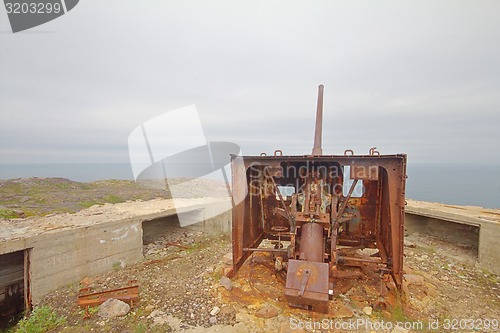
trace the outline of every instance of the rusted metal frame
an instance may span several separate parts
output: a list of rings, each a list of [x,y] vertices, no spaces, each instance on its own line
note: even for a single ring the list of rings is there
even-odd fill
[[[351,198],[353,192],[356,185],[358,181],[356,178],[351,185],[350,189],[347,196],[346,197],[341,208],[337,214],[334,221],[333,222],[333,227],[331,228],[335,228],[337,227],[339,218],[341,217],[347,207],[349,199]]]
[[[243,228],[244,222],[245,208],[247,197],[243,201],[233,207],[232,212],[232,236],[233,258],[233,271],[237,270],[242,264],[245,259],[243,257],[244,255],[242,250],[243,246]],[[235,166],[234,158],[231,165],[232,175],[233,195],[238,191],[242,192],[245,184],[241,184],[241,180],[246,179],[247,168],[244,168],[244,171]]]
[[[264,204],[263,200],[264,196],[263,190],[263,186],[261,185],[259,188],[259,194],[260,216],[262,225],[262,229],[265,230],[265,223],[264,208]]]
[[[369,259],[365,259],[353,257],[342,256],[338,256],[338,260],[341,261],[349,261],[362,262],[379,264],[383,264],[384,263],[380,260]]]
[[[104,295],[118,293],[124,291],[130,291],[135,289],[138,290],[139,286],[140,285],[133,285],[131,286],[130,286],[109,290],[98,292],[87,294],[82,295],[78,296],[79,299],[83,299],[88,298],[94,296]]]
[[[325,224],[329,224],[332,221],[328,213],[319,213],[319,217],[314,219],[314,222],[319,223]],[[311,222],[311,218],[305,213],[300,212],[296,214],[296,219],[295,217],[296,222],[302,222],[307,223]]]
[[[240,259],[236,262],[234,262],[234,257],[233,260],[233,270],[230,271],[228,275],[229,278],[233,277],[252,253],[253,252],[249,252],[243,251],[244,247],[242,247],[242,255]],[[262,241],[264,237],[264,232],[262,232],[259,236],[253,243],[248,246],[248,248],[257,248],[260,244]]]
[[[279,198],[284,210],[285,210],[286,214],[287,214],[290,225],[294,224],[293,223],[293,218],[283,198],[281,193],[278,188],[273,176],[268,177],[271,179],[274,189],[278,195]]]
[[[31,262],[30,258],[31,252],[31,247],[30,249],[26,249],[23,251],[24,253],[23,263],[24,267],[24,277],[23,281],[24,285],[24,299],[25,315],[29,315],[30,314],[32,309],[31,288]]]
[[[381,172],[379,171],[379,176],[377,188],[378,191],[376,201],[377,199],[376,206],[376,213],[375,220],[376,218],[375,229],[375,235],[378,249],[383,262],[386,264],[388,263],[388,257],[386,249],[383,244],[381,235],[382,229],[381,230],[382,216],[382,206],[383,184],[383,177],[380,176]],[[382,167],[379,164],[379,169]]]
[[[378,236],[380,232],[381,216],[382,198],[382,177],[380,177],[380,170],[379,171],[379,178],[377,182],[377,190],[376,207],[375,222],[375,226],[374,231],[376,236],[377,235]],[[383,246],[379,246],[379,248],[381,247]],[[378,166],[379,168],[380,169],[380,166]]]
[[[379,235],[376,235],[376,244],[383,262],[387,264],[388,262],[388,256],[386,251],[383,245],[382,246],[383,242],[381,239]]]
[[[243,252],[243,247],[257,247],[263,239],[264,231],[264,226],[261,231],[258,227],[254,230],[257,225],[254,220],[250,220],[250,215],[248,210],[250,199],[248,195],[254,195],[250,192],[245,199],[233,208],[233,221],[232,225],[233,229],[233,270],[229,272],[228,276],[231,277],[236,273],[249,256],[249,253]],[[244,189],[246,185],[239,182],[243,179],[247,180],[248,173],[249,169],[254,163],[247,159],[245,162],[245,167],[243,172],[240,168],[232,168],[233,172],[233,190]],[[248,234],[244,233],[247,228],[250,228]]]
[[[288,251],[287,249],[283,249],[265,248],[243,248],[243,251],[246,252],[278,252],[287,253]]]
[[[337,228],[332,227],[329,229],[330,245],[331,258],[330,263],[330,271],[335,270],[338,263],[337,253],[336,251],[337,243]],[[339,202],[339,197],[333,193],[332,197],[331,210],[331,219],[332,223],[334,222],[338,212],[338,208],[337,206]]]
[[[390,202],[390,197],[389,176],[388,170],[389,166],[384,163],[381,167],[381,193],[380,224],[380,228],[378,234],[380,241],[380,247],[384,249],[387,256],[387,261],[388,265],[392,265],[393,257],[391,241],[392,237],[391,230],[391,220],[390,209],[391,211]]]
[[[279,156],[279,160],[282,162],[304,162],[308,161],[313,162],[330,162],[333,160],[338,163],[342,166],[349,166],[351,161],[356,160],[366,162],[372,161],[376,164],[381,164],[395,160],[399,160],[407,155],[403,154],[395,154],[393,155],[382,155],[378,156],[366,155],[356,155],[352,156],[338,155],[323,155],[319,156],[301,155],[287,155]],[[272,156],[246,156],[243,158],[251,158],[254,162],[263,164],[276,162],[276,157]]]
[[[400,170],[396,171],[395,167],[387,170],[388,174],[390,210],[391,230],[392,270],[392,274],[397,286],[400,287],[402,283],[402,255],[404,239],[404,229],[402,212],[404,212],[404,205],[403,208],[400,197],[402,192],[400,186],[401,179],[399,179]]]
[[[397,203],[395,207],[399,216],[398,218],[399,226],[399,238],[398,255],[397,257],[398,263],[397,267],[399,268],[397,274],[401,286],[402,282],[403,262],[404,240],[404,222],[405,194],[404,190],[405,182],[405,159],[402,159],[398,164],[399,167],[397,173],[396,180],[398,185],[397,190]]]
[[[360,239],[357,238],[339,237],[337,239],[337,244],[343,246],[353,247],[370,248],[376,248],[376,240],[374,239],[365,239],[363,243],[362,243]]]
[[[111,298],[115,298],[124,301],[129,301],[132,307],[134,301],[138,301],[139,297],[139,284],[131,286],[120,288],[99,292],[89,294],[79,295],[77,301],[78,305],[81,307],[86,307],[93,306],[101,304],[107,300]]]
[[[277,240],[281,239],[283,241],[290,241],[291,234],[288,232],[280,232],[280,235],[277,234],[279,233],[273,233],[265,232],[263,238],[264,239],[273,240]]]

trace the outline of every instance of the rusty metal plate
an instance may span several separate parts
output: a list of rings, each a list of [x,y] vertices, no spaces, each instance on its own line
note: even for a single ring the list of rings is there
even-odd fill
[[[325,263],[302,261],[304,260],[289,260],[286,284],[285,295],[288,301],[292,306],[307,307],[309,306],[316,311],[324,312],[328,309],[329,292],[328,288],[329,278],[329,265]],[[309,274],[308,278],[304,278],[307,271]]]
[[[295,291],[290,293],[297,295],[301,285],[303,274],[308,269],[311,273],[306,285],[305,291],[313,292],[325,294],[328,300],[328,288],[329,266],[327,263],[312,262],[300,260],[295,260],[291,259],[288,264],[288,268],[286,284],[286,288]]]
[[[352,164],[350,170],[350,178],[352,179],[365,180],[378,180],[379,172],[379,166],[377,165],[362,165]]]

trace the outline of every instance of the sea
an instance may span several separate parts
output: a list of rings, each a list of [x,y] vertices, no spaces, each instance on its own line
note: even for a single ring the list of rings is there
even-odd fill
[[[500,165],[445,164],[410,164],[407,167],[406,197],[410,199],[443,203],[453,205],[469,205],[500,209]],[[130,164],[91,164],[0,164],[0,179],[26,178],[33,177],[61,177],[80,182],[90,182],[98,180],[115,179],[133,180],[133,174]]]

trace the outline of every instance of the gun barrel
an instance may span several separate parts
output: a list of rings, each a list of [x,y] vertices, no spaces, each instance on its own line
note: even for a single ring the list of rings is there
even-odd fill
[[[319,85],[318,90],[318,95],[317,110],[315,130],[314,145],[312,151],[312,155],[322,155],[322,129],[323,107],[323,97],[324,87],[323,85]]]

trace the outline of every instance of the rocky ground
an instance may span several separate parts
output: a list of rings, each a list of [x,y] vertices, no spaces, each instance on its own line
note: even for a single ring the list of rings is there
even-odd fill
[[[144,244],[144,261],[134,265],[116,268],[105,274],[87,277],[78,284],[68,286],[46,296],[40,305],[47,305],[66,318],[66,323],[53,332],[281,332],[481,332],[497,332],[500,319],[500,277],[474,267],[476,253],[473,249],[456,246],[428,236],[414,234],[405,240],[405,281],[402,295],[398,295],[390,283],[381,283],[379,275],[369,268],[352,270],[352,278],[339,278],[335,284],[328,314],[321,314],[289,307],[284,298],[284,274],[274,272],[273,257],[265,254],[256,254],[248,260],[235,277],[229,281],[223,278],[223,272],[230,260],[231,243],[227,235],[208,235],[196,227],[180,228],[173,219]],[[85,319],[85,311],[77,306],[77,297],[81,288],[89,288],[94,292],[123,287],[138,283],[140,300],[125,315],[112,318],[100,317],[97,307],[89,309],[90,318]],[[28,181],[52,188],[59,182],[75,188],[46,193],[47,202],[54,211],[69,204],[76,210],[84,208],[79,203],[85,200],[98,201],[100,197],[115,195],[128,200],[141,193],[147,197],[161,193],[142,188],[134,190],[127,186],[123,187],[84,190],[79,188],[87,184],[51,179],[46,186],[41,178]],[[30,204],[38,214],[45,214],[38,208],[45,204],[35,202],[40,189],[32,192],[19,180],[12,183],[0,182],[0,205],[28,213]],[[398,322],[404,324],[406,328],[396,327]],[[358,256],[370,255],[357,251]]]
[[[380,279],[368,271],[353,279],[340,279],[336,285],[328,314],[320,314],[289,307],[284,298],[284,276],[274,272],[272,258],[264,253],[251,257],[228,286],[221,278],[226,262],[230,261],[230,243],[227,237],[208,237],[200,230],[180,228],[172,224],[148,244],[144,246],[145,262],[82,280],[81,285],[73,285],[48,295],[42,303],[51,306],[59,314],[67,317],[67,325],[57,328],[56,332],[302,332],[469,332],[498,332],[494,327],[487,328],[487,319],[500,321],[500,277],[476,268],[466,261],[470,251],[428,237],[414,236],[406,241],[404,294],[399,301],[389,289],[382,303],[380,296]],[[99,316],[96,308],[90,310],[91,317],[84,320],[84,312],[76,303],[79,288],[90,286],[94,292],[126,286],[130,280],[136,280],[140,287],[140,301],[125,316],[108,319]],[[454,320],[475,319],[472,329],[460,329],[460,321],[453,331]],[[395,326],[398,322],[408,325],[407,330]],[[357,327],[343,326],[351,323],[358,323]],[[314,322],[324,323],[314,329]],[[465,258],[464,262],[453,258]]]

